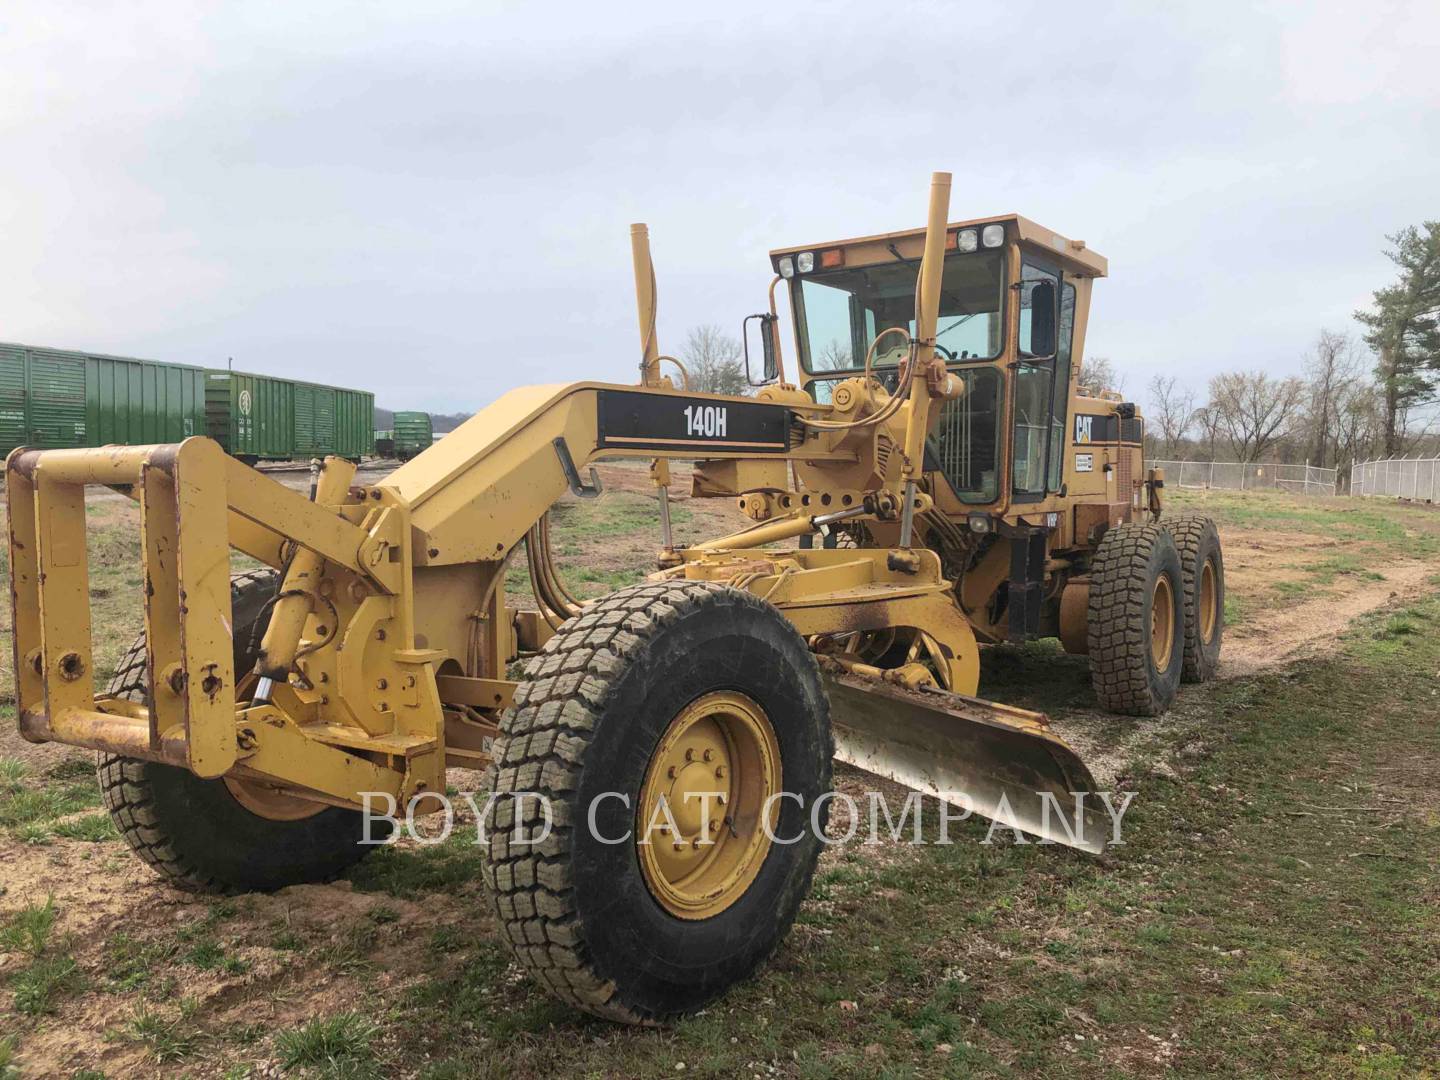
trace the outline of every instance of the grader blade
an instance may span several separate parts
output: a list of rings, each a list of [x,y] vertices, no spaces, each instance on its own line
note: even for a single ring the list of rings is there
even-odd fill
[[[1095,853],[1102,851],[1111,824],[1091,773],[1074,751],[1050,730],[1044,715],[951,693],[907,689],[845,673],[827,673],[836,759],[1043,839]]]

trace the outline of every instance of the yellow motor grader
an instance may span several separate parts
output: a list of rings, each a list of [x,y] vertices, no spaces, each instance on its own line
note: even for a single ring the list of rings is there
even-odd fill
[[[1015,215],[948,223],[949,175],[934,175],[925,228],[773,251],[769,309],[745,321],[758,350],[753,395],[696,393],[657,348],[654,278],[644,226],[632,228],[641,342],[639,385],[580,383],[515,389],[377,484],[358,484],[352,463],[327,458],[306,498],[224,454],[216,442],[13,452],[6,463],[18,725],[25,738],[97,749],[105,802],[133,850],[178,887],[202,890],[270,889],[337,876],[368,852],[366,806],[434,809],[449,767],[486,769],[485,874],[498,918],[522,965],[567,1002],[612,1019],[648,1022],[699,1008],[761,963],[787,931],[813,877],[835,758],[1058,841],[1096,851],[1107,834],[1088,769],[1039,714],[978,700],[980,645],[1057,635],[1069,652],[1088,653],[1100,705],[1116,712],[1154,715],[1170,706],[1180,681],[1214,674],[1222,636],[1223,568],[1215,526],[1200,517],[1160,522],[1163,477],[1142,465],[1142,419],[1132,404],[1077,389],[1092,284],[1108,264],[1085,246]],[[585,603],[570,595],[553,561],[546,512],[563,495],[598,496],[595,461],[649,459],[659,507],[659,567],[646,582]],[[139,502],[145,631],[106,690],[95,686],[87,573],[85,487],[117,487]],[[669,529],[670,461],[694,460],[693,495],[734,498],[749,524],[730,535],[682,547]],[[535,607],[520,611],[506,599],[505,569],[523,546]],[[788,290],[798,369],[786,379],[776,289]],[[269,569],[232,575],[234,551]]]

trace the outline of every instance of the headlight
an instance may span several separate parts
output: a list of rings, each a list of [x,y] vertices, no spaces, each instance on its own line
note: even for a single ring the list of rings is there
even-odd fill
[[[976,229],[965,229],[958,232],[957,246],[959,251],[963,253],[968,253],[976,251],[978,246],[978,234]]]
[[[791,257],[788,256],[780,258],[778,266],[780,275],[784,278],[788,279],[794,277],[794,264]]]
[[[993,248],[1000,247],[1004,242],[1004,226],[997,224],[993,224],[984,227],[981,237],[984,248]]]
[[[803,252],[796,255],[796,262],[797,268],[800,273],[810,273],[814,268],[814,252]]]
[[[968,525],[972,532],[977,533],[987,533],[991,531],[991,521],[989,515],[982,513],[971,513],[968,517]]]

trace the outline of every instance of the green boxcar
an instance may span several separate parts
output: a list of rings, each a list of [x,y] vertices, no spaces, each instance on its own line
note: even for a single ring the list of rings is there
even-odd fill
[[[208,434],[230,453],[244,460],[289,460],[293,455],[294,445],[293,386],[291,382],[236,372],[210,370],[207,374],[206,410]]]
[[[431,417],[427,412],[405,411],[394,412],[393,425],[394,454],[402,461],[407,461],[431,446],[433,442],[433,431]]]
[[[208,371],[206,399],[208,433],[229,452],[244,461],[301,459],[337,455],[357,461],[374,453],[373,394],[365,392],[241,372],[216,370]]]
[[[0,444],[6,453],[20,445],[43,449],[119,444],[142,444],[174,442],[206,431],[206,381],[204,369],[108,355],[0,343]]]

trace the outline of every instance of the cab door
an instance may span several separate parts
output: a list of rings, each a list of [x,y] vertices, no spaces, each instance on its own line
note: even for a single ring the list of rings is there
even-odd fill
[[[1011,465],[1012,502],[1038,502],[1061,487],[1063,449],[1071,367],[1070,338],[1073,330],[1075,297],[1073,285],[1065,284],[1060,267],[1028,254],[1023,259],[1019,284],[1019,315],[1015,373]]]

